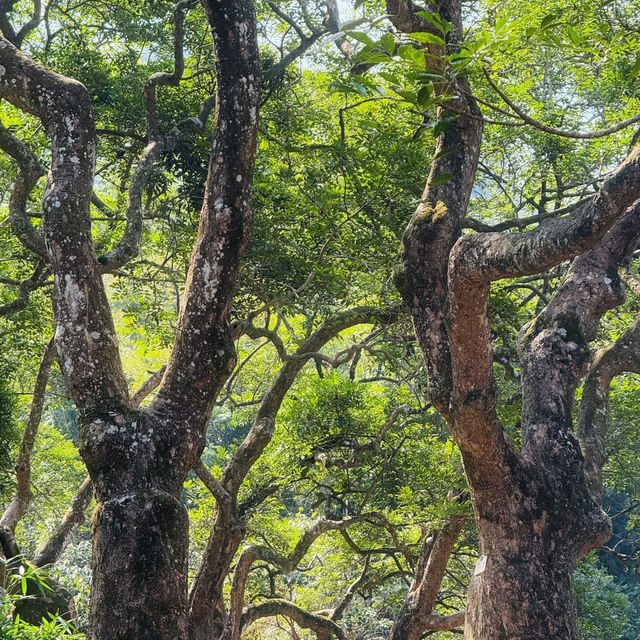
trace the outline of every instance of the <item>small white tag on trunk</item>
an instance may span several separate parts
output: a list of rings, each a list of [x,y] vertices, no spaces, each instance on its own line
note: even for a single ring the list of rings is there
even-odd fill
[[[487,556],[485,555],[481,555],[478,559],[477,563],[476,564],[474,572],[474,576],[477,576],[481,574],[485,571],[487,563]]]

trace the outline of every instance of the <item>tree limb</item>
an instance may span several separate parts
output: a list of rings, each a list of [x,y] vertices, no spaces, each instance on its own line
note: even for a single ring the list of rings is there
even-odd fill
[[[255,17],[252,3],[247,1],[237,2],[230,7],[211,0],[204,0],[204,5],[214,36],[216,55],[217,95],[217,121],[199,229],[193,251],[174,344],[165,375],[149,410],[174,416],[177,422],[191,421],[195,415],[199,423],[207,420],[219,390],[235,365],[235,351],[228,320],[233,290],[240,260],[250,236],[252,217],[251,209],[260,88],[260,74]],[[184,396],[185,387],[190,389],[188,403]]]
[[[26,514],[33,495],[31,489],[31,458],[42,415],[46,389],[50,372],[55,356],[55,348],[54,339],[50,338],[41,359],[34,388],[29,416],[22,439],[15,468],[16,474],[16,495],[0,519],[0,527],[7,527],[14,532],[17,524]]]
[[[76,494],[63,518],[43,547],[39,550],[34,558],[33,563],[38,567],[52,564],[56,562],[68,546],[77,530],[85,521],[86,511],[93,497],[93,489],[91,478],[87,476]]]
[[[52,141],[52,160],[48,186],[43,203],[43,225],[54,278],[54,303],[57,322],[56,343],[63,356],[60,362],[72,397],[82,415],[104,415],[122,410],[128,395],[116,342],[114,326],[104,288],[98,272],[90,231],[90,203],[93,191],[96,138],[90,98],[83,85],[46,69],[26,57],[7,40],[0,40],[0,63],[5,70],[0,79],[0,95],[18,108],[34,115],[42,121]],[[83,375],[87,368],[91,368],[93,376]]]
[[[637,114],[616,124],[601,130],[592,132],[583,132],[562,130],[557,128],[546,125],[535,119],[529,116],[512,101],[497,85],[491,77],[488,71],[483,69],[485,76],[490,85],[500,97],[514,112],[522,121],[544,132],[567,138],[580,139],[595,139],[605,137],[622,130],[640,121],[640,114]]]
[[[229,609],[229,613],[221,640],[239,640],[242,631],[243,623],[242,609],[244,604],[244,595],[247,577],[253,564],[259,560],[267,562],[282,571],[287,573],[294,571],[314,541],[322,534],[334,530],[343,530],[352,524],[362,521],[364,517],[361,516],[339,521],[335,521],[322,519],[317,521],[303,533],[292,551],[287,556],[262,545],[248,545],[242,552],[236,566],[232,583]]]
[[[27,202],[31,192],[39,180],[46,172],[33,152],[7,129],[0,122],[0,148],[17,162],[19,169],[19,174],[12,190],[9,205],[9,217],[13,231],[22,244],[43,258],[48,259],[43,234],[34,228],[27,214]]]
[[[347,640],[343,630],[333,621],[323,616],[309,612],[291,602],[281,599],[270,599],[260,603],[251,605],[243,611],[241,626],[244,629],[259,619],[281,615],[292,620],[302,628],[314,631],[320,637],[329,639],[334,636],[339,640]]]
[[[410,590],[404,607],[395,623],[390,636],[390,640],[420,640],[425,632],[431,630],[448,630],[464,624],[465,612],[460,612],[450,616],[439,616],[433,613],[449,559],[466,520],[464,514],[451,517],[442,529],[435,534],[432,540],[426,539],[424,543],[414,582]]]

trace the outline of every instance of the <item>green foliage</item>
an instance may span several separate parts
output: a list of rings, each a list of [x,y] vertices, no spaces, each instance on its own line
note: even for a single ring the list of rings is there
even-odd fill
[[[329,38],[265,87],[255,185],[253,238],[242,265],[233,314],[276,332],[290,354],[333,312],[360,304],[398,305],[390,275],[407,221],[420,200],[439,134],[458,115],[445,109],[451,98],[442,87],[468,73],[475,95],[508,111],[486,79],[484,70],[525,113],[547,124],[571,130],[602,128],[639,110],[638,2],[484,0],[465,4],[466,44],[457,52],[445,45],[451,26],[435,13],[420,13],[436,30],[408,35],[394,33],[377,0],[357,1],[341,33],[357,48],[356,60],[346,61]],[[450,488],[465,489],[459,454],[442,419],[427,407],[425,370],[407,319],[381,330],[367,326],[344,332],[322,350],[328,358],[362,344],[357,357],[335,366],[321,358],[303,368],[279,412],[274,438],[249,474],[239,497],[245,511],[246,539],[287,553],[314,518],[380,512],[412,558],[428,533],[468,506],[446,501]],[[187,125],[215,89],[211,61],[211,40],[201,7],[187,16],[185,74],[180,86],[160,88],[157,108],[163,132],[177,125],[184,131],[177,148],[156,164],[143,196],[144,230],[139,258],[106,279],[130,385],[135,388],[166,361],[173,339],[184,282],[203,197],[213,117],[202,136]],[[51,3],[49,19],[55,33],[35,32],[24,49],[52,68],[83,81],[92,97],[100,135],[95,190],[105,207],[93,208],[93,235],[100,254],[115,245],[123,232],[127,185],[146,141],[142,90],[151,73],[173,69],[172,2],[119,0],[71,7]],[[601,178],[625,153],[633,131],[591,142],[555,137],[530,127],[486,126],[479,174],[468,214],[490,226],[550,212],[590,193]],[[34,502],[17,533],[27,555],[43,542],[86,474],[77,452],[77,419],[59,372],[54,370],[34,460]],[[362,572],[363,560],[355,550],[395,545],[388,529],[365,521],[349,529],[351,543],[336,531],[316,541],[299,571],[271,576],[261,567],[250,575],[247,602],[272,588],[311,610],[325,609]],[[250,428],[258,405],[283,364],[272,344],[243,337],[238,342],[239,365],[221,396],[210,424],[203,461],[217,478]],[[489,309],[500,389],[499,416],[518,445],[519,421],[517,333],[553,293],[566,268],[557,268],[536,281],[510,281],[494,285]],[[37,359],[51,332],[51,310],[47,288],[33,292],[29,308],[0,321],[0,348],[8,368],[0,373],[0,467],[8,465],[14,419],[27,411],[14,405],[15,391],[30,393]],[[638,603],[637,579],[613,582],[601,568],[586,564],[576,575],[584,640],[632,638],[640,629],[628,602]],[[404,600],[413,565],[404,556],[371,555],[371,582],[351,604],[343,625],[355,637],[385,635]],[[639,493],[637,380],[627,377],[615,381],[605,482],[631,499]],[[191,516],[191,566],[197,566],[211,530],[216,502],[195,477],[190,477],[183,495]],[[470,526],[462,535],[443,588],[443,614],[461,608],[478,543]],[[295,29],[275,17],[267,1],[258,0],[263,67],[267,69],[298,45]],[[18,282],[33,273],[34,259],[0,223],[0,276],[15,284],[0,287],[0,305],[15,298]],[[61,580],[75,591],[82,625],[87,608],[90,533],[86,527],[60,564]],[[48,141],[39,123],[2,103],[2,119],[48,165]],[[327,8],[322,0],[284,0],[276,5],[302,25],[320,27]],[[36,629],[4,619],[2,631],[10,639],[76,637],[57,620]],[[605,321],[599,344],[619,335],[639,309],[633,300]],[[0,157],[1,198],[4,207],[17,170],[7,158]],[[442,69],[428,65],[422,45],[446,48]],[[258,638],[282,633],[267,621],[248,632]],[[403,404],[410,407],[376,440],[393,411]],[[44,179],[28,203],[37,215]],[[511,119],[483,107],[486,117]],[[638,528],[632,517],[625,532]]]
[[[18,433],[16,417],[15,414],[17,406],[17,398],[12,388],[10,371],[9,367],[0,365],[0,480],[9,472],[11,467],[12,453],[12,445],[16,442]]]
[[[28,609],[33,602],[35,607],[41,598],[50,597],[52,593],[51,578],[47,569],[34,567],[28,563],[19,555],[7,561],[1,560],[2,572],[5,577],[0,605],[0,637],[4,640],[57,640],[64,637],[70,640],[82,640],[85,636],[76,632],[75,628],[69,621],[58,615],[50,614],[49,619],[44,619],[38,626],[23,620],[18,612]]]
[[[628,628],[628,616],[630,612],[630,604],[629,599],[620,587],[615,584],[612,577],[592,563],[584,561],[574,575],[574,581],[577,597],[581,636],[585,640],[609,640],[613,638],[622,638]]]
[[[72,625],[61,618],[55,617],[51,620],[44,620],[41,625],[35,626],[19,620],[13,621],[0,611],[0,637],[4,640],[57,640],[64,638],[68,640],[85,640],[85,635],[80,633],[76,633]]]

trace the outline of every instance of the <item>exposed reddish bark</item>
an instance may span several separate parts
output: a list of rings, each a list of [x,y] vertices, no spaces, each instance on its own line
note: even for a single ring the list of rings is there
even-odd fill
[[[572,409],[576,386],[587,370],[589,355],[588,343],[602,314],[624,298],[616,270],[638,243],[637,199],[640,195],[640,148],[635,148],[624,163],[604,181],[596,195],[573,206],[566,217],[551,220],[531,231],[520,233],[479,233],[459,237],[474,182],[482,130],[474,109],[465,84],[454,111],[461,114],[442,135],[439,147],[450,151],[445,160],[436,155],[422,203],[410,221],[404,239],[404,266],[397,283],[411,310],[418,339],[428,365],[430,400],[448,422],[462,455],[484,556],[471,582],[464,637],[475,640],[509,640],[529,638],[573,639],[578,637],[575,602],[572,593],[572,573],[578,560],[608,537],[611,526],[599,503],[604,435],[603,418],[594,410],[608,386],[620,348],[612,347],[611,357],[601,353],[590,375],[583,414],[582,451],[573,432]],[[488,305],[490,283],[500,279],[538,273],[579,254],[560,290],[534,322],[523,329],[520,340],[523,410],[521,451],[514,446],[498,419]],[[418,29],[417,7],[405,0],[387,3],[397,27],[408,32]],[[434,2],[433,8],[455,25],[447,40],[453,48],[460,37],[459,2]],[[443,185],[434,179],[445,169],[450,179]],[[636,367],[634,358],[626,358],[625,367]],[[634,340],[632,331],[624,340]]]

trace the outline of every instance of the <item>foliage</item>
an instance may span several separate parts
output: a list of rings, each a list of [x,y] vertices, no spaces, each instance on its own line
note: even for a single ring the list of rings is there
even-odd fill
[[[461,51],[447,51],[446,68],[434,73],[417,44],[440,43],[450,27],[433,13],[428,18],[440,33],[413,34],[412,39],[392,32],[378,2],[356,2],[358,19],[343,26],[343,33],[358,51],[349,62],[326,40],[266,87],[255,184],[254,235],[243,265],[232,313],[275,332],[290,354],[332,313],[357,305],[396,306],[399,300],[390,278],[408,216],[420,200],[438,137],[450,117],[438,110],[447,100],[434,87],[468,73],[475,93],[488,103],[499,102],[483,71],[532,117],[566,130],[599,129],[639,111],[637,2],[608,3],[486,0],[466,5],[467,42]],[[316,516],[343,517],[375,511],[384,515],[393,533],[370,521],[356,524],[347,538],[336,531],[315,541],[300,569],[285,575],[261,568],[250,575],[247,601],[275,590],[311,610],[322,609],[344,592],[364,568],[360,550],[403,544],[408,556],[379,553],[370,563],[371,580],[354,601],[343,624],[355,638],[385,634],[402,605],[420,542],[452,514],[468,508],[446,500],[450,488],[465,488],[458,454],[444,422],[428,406],[424,372],[411,326],[404,317],[379,332],[368,326],[343,332],[301,371],[279,413],[274,438],[247,478],[239,497],[246,506],[246,539],[287,553]],[[183,126],[184,132],[176,148],[155,166],[143,197],[145,227],[139,257],[107,279],[128,379],[134,389],[167,360],[203,195],[212,123],[201,136],[184,126],[215,88],[210,61],[211,42],[200,7],[187,16],[185,78],[178,88],[161,88],[158,105],[161,127]],[[25,50],[48,66],[82,81],[92,94],[100,134],[95,192],[104,206],[93,208],[93,237],[100,253],[114,246],[123,231],[128,181],[145,144],[143,86],[152,72],[172,69],[172,2],[84,2],[82,9],[51,3],[51,23],[65,26],[54,34],[39,31],[27,40]],[[603,175],[623,157],[634,132],[626,130],[595,142],[560,138],[529,127],[488,126],[469,216],[487,225],[550,212],[593,192]],[[27,556],[43,543],[86,473],[77,453],[77,420],[58,371],[53,374],[33,465],[35,499],[17,534]],[[261,400],[283,364],[272,342],[243,337],[238,342],[239,363],[213,412],[203,460],[216,478],[249,430]],[[500,390],[499,414],[519,443],[517,331],[538,312],[560,283],[565,267],[546,272],[538,281],[507,281],[493,287],[490,312]],[[32,293],[28,309],[0,320],[0,350],[8,363],[0,371],[0,467],[7,467],[2,450],[14,443],[15,391],[30,392],[36,360],[51,332],[52,313],[46,286]],[[637,580],[614,581],[603,568],[587,563],[576,575],[584,640],[633,637],[640,629],[628,602],[637,602]],[[631,500],[639,492],[637,381],[629,375],[614,382],[606,483]],[[196,567],[211,532],[215,500],[192,474],[183,495],[191,517],[191,564]],[[461,536],[444,589],[443,613],[460,608],[478,544],[470,525]],[[296,47],[295,31],[274,16],[267,2],[258,2],[265,68]],[[89,533],[85,528],[58,568],[67,584],[81,595],[77,605],[86,612]],[[0,225],[0,276],[15,283],[31,275],[35,262],[4,225]],[[48,142],[38,123],[2,103],[2,119],[47,164]],[[4,620],[2,630],[10,638],[76,637],[54,621],[37,630]],[[616,337],[638,312],[638,301],[634,299],[605,319],[598,345]],[[325,3],[286,1],[277,4],[302,24],[322,24]],[[0,159],[3,205],[17,171],[5,156]],[[0,305],[15,298],[16,284],[0,288]],[[375,442],[390,416],[401,405],[409,407]],[[248,634],[278,633],[273,622],[265,622]],[[36,213],[42,182],[31,197],[30,210]],[[353,354],[338,365],[327,361],[351,349]],[[362,73],[351,73],[357,65],[373,65]],[[267,488],[268,497],[251,502]]]
[[[5,478],[11,466],[11,448],[17,439],[18,433],[17,421],[15,414],[17,407],[17,399],[11,384],[11,377],[9,368],[6,366],[0,366],[0,478]]]
[[[622,638],[628,628],[628,616],[630,612],[630,604],[629,599],[620,587],[615,584],[612,577],[592,563],[585,561],[575,573],[574,578],[578,602],[580,621],[580,627],[583,640],[606,640],[612,638]]]

